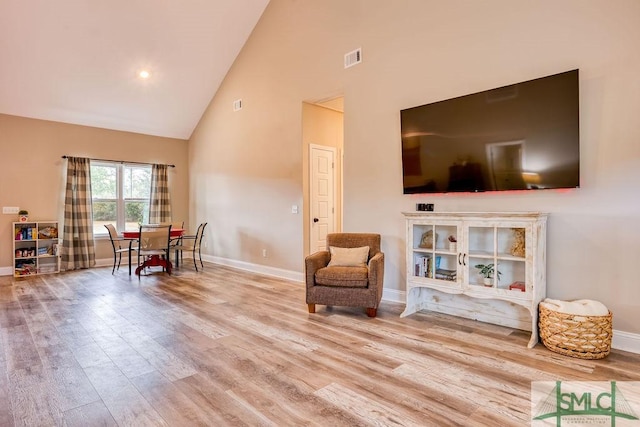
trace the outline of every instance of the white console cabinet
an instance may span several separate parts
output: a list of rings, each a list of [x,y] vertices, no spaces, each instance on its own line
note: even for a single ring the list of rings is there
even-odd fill
[[[501,300],[526,309],[531,319],[531,337],[527,347],[532,348],[538,341],[538,304],[546,295],[546,267],[545,254],[547,214],[531,212],[496,213],[412,212],[403,214],[406,219],[406,255],[407,261],[406,306],[401,318],[427,308],[438,298],[432,290],[450,294],[462,294],[472,298],[491,300]],[[482,313],[473,314],[473,310],[498,311],[489,303],[482,308],[462,309],[457,314],[467,317],[483,319]],[[494,273],[489,280],[485,280],[476,266],[491,266],[500,273]],[[494,313],[483,313],[490,316]]]

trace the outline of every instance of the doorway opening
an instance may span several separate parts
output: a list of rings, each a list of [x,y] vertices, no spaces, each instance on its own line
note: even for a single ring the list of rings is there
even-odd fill
[[[523,140],[515,141],[488,143],[486,146],[487,163],[489,167],[489,174],[491,182],[491,188],[498,190],[514,190],[524,188],[523,172],[525,161],[525,143]]]
[[[305,256],[316,251],[326,249],[326,234],[342,231],[342,159],[344,136],[343,97],[339,96],[315,102],[303,102],[303,139],[303,202],[304,252]]]

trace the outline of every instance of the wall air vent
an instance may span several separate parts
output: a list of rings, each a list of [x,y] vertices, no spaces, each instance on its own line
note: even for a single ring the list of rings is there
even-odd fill
[[[242,100],[240,99],[233,101],[233,111],[238,111],[242,109]]]
[[[361,48],[351,51],[344,55],[344,67],[345,69],[353,66],[362,62],[362,55]]]

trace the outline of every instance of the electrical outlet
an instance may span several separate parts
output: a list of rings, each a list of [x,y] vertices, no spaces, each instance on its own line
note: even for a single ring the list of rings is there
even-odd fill
[[[18,214],[18,213],[20,209],[19,207],[3,207],[2,209],[2,213],[5,214]]]
[[[262,256],[266,258],[267,256],[267,251],[268,250],[264,249],[262,251]]]
[[[294,214],[298,214],[298,206],[296,205],[292,205],[291,213]]]

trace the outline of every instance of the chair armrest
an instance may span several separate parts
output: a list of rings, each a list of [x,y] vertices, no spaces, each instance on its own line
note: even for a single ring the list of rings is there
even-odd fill
[[[384,252],[379,252],[370,259],[368,264],[369,272],[369,285],[377,288],[378,295],[382,295],[383,290],[384,268]]]
[[[138,246],[133,246],[134,243],[138,243],[138,238],[131,238],[119,237],[113,239],[114,243],[118,242],[117,243],[117,245],[119,249],[138,250]]]
[[[330,255],[328,251],[320,251],[305,257],[305,272],[306,286],[310,287],[314,286],[315,282],[315,273],[321,268],[326,267],[330,259]]]
[[[123,239],[129,241],[129,250],[132,251],[138,251],[139,248],[136,244],[134,247],[134,243],[138,243],[138,239]]]

